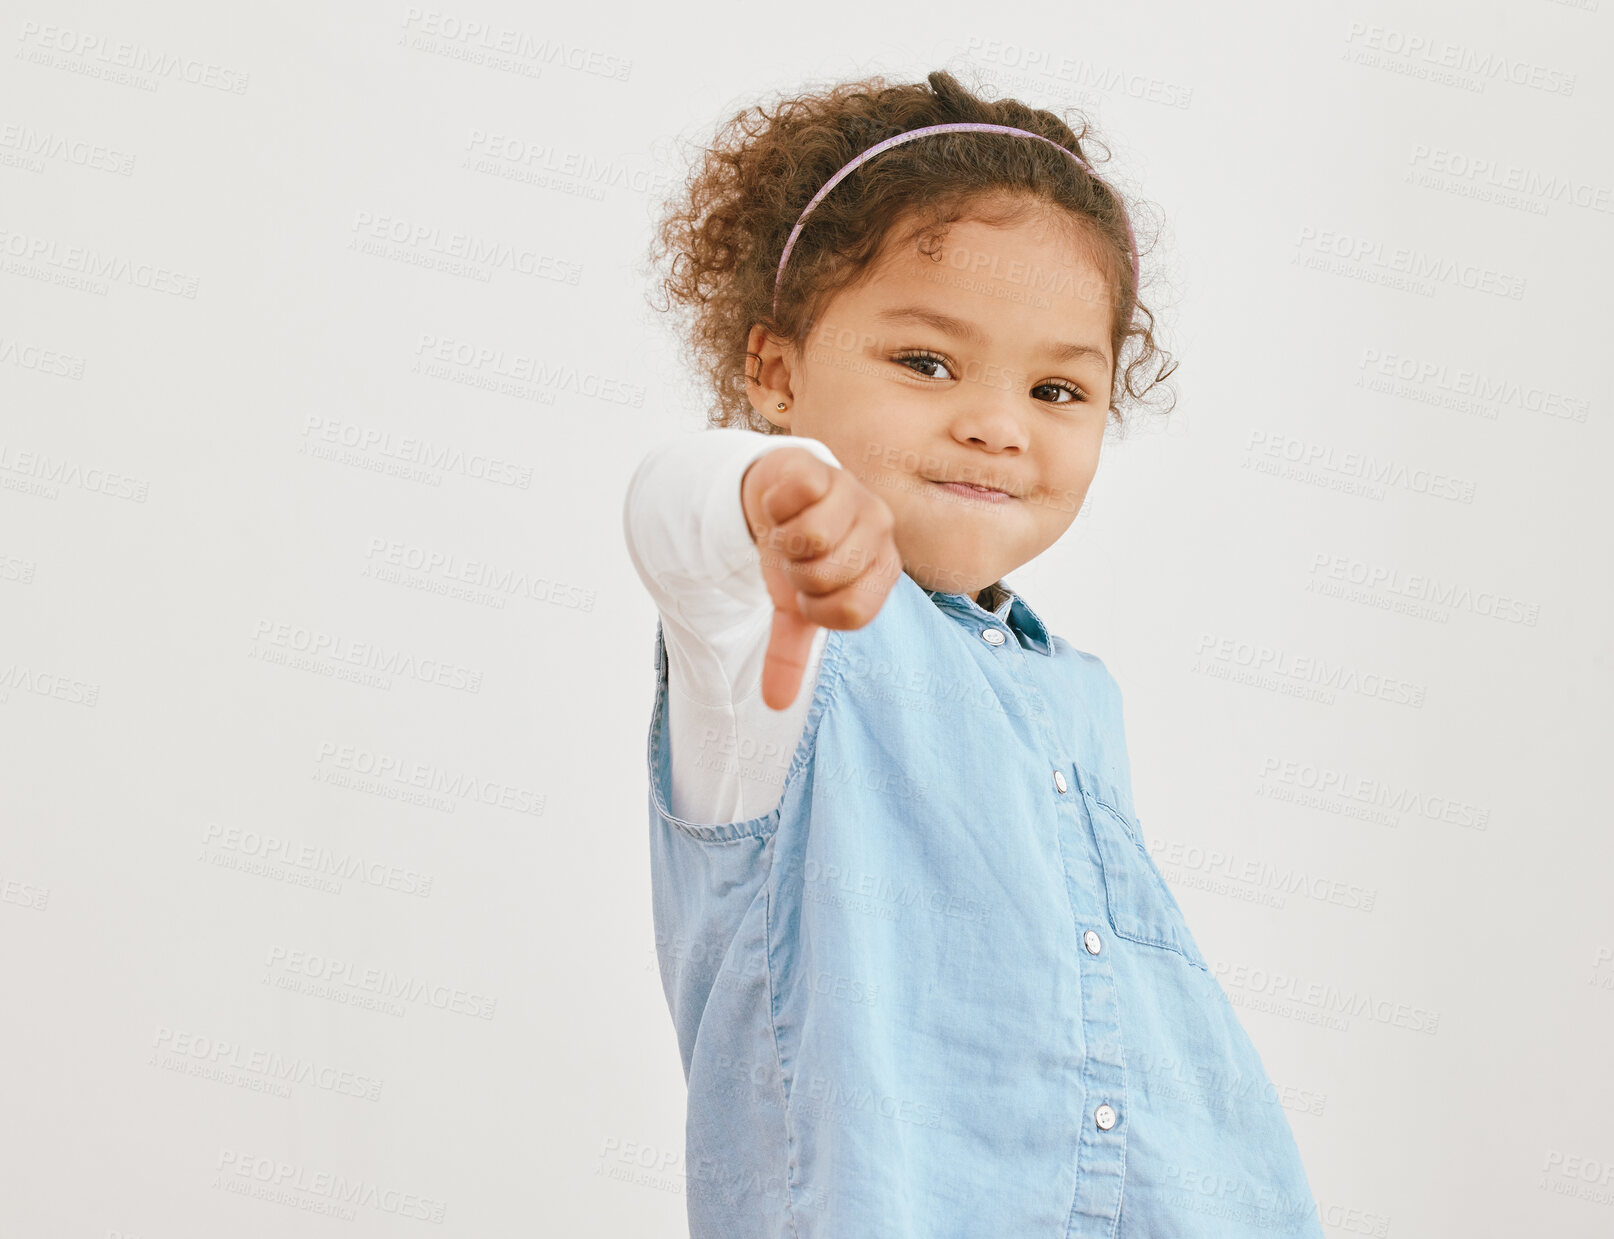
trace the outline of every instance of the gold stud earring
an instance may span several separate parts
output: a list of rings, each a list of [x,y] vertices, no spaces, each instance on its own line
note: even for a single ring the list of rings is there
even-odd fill
[[[782,411],[786,409],[787,406],[785,402],[778,402],[776,408]]]

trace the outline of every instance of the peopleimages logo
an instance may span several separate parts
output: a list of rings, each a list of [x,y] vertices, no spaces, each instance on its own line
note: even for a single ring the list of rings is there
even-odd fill
[[[1472,398],[1488,405],[1497,405],[1582,423],[1588,420],[1591,404],[1589,399],[1536,384],[1525,384],[1511,378],[1496,377],[1477,370],[1370,347],[1363,350],[1357,368],[1362,372],[1452,396]]]
[[[247,1194],[302,1208],[309,1207],[292,1194],[298,1193],[316,1197],[338,1209],[355,1205],[373,1208],[380,1212],[441,1224],[445,1217],[447,1203],[419,1195],[380,1186],[361,1177],[352,1177],[312,1168],[307,1165],[225,1148],[220,1153],[214,1187],[234,1193]],[[340,1216],[351,1221],[355,1215],[347,1208]]]
[[[0,364],[8,364],[16,368],[76,380],[83,378],[86,363],[83,358],[0,335]]]
[[[891,879],[888,875],[844,869],[838,864],[826,864],[810,858],[804,865],[804,881],[810,890],[817,889],[820,893],[832,890],[846,895],[883,901],[900,908],[916,907],[931,913],[984,922],[990,918],[991,905],[967,893]]]
[[[1211,971],[1223,985],[1268,1001],[1263,1004],[1254,1004],[1234,998],[1236,1005],[1247,1005],[1285,1015],[1294,1014],[1291,1003],[1344,1030],[1343,1017],[1361,1016],[1378,1023],[1404,1028],[1414,1032],[1433,1034],[1438,1030],[1439,1013],[1364,991],[1348,990],[1323,982],[1309,982],[1286,973],[1218,960],[1212,963]]]
[[[9,124],[0,128],[0,148],[17,152],[22,158],[35,160],[54,159],[89,169],[127,175],[133,172],[135,156],[95,142],[65,137],[50,131],[39,131],[23,125]]]
[[[1346,40],[1347,45],[1379,53],[1433,73],[1441,70],[1478,79],[1481,86],[1487,81],[1500,80],[1516,85],[1569,96],[1574,94],[1576,77],[1520,57],[1488,52],[1417,32],[1405,32],[1395,28],[1350,21]]]
[[[1454,284],[1470,290],[1513,300],[1523,300],[1526,278],[1471,262],[1464,262],[1415,247],[1401,246],[1390,247],[1380,240],[1305,225],[1300,228],[1295,262],[1309,255],[1323,260],[1338,259],[1343,265],[1339,273],[1392,277],[1382,281],[1397,287],[1396,278],[1407,281],[1409,289],[1421,292],[1420,285],[1427,285],[1432,296],[1434,284]]]
[[[1539,170],[1423,143],[1415,143],[1409,160],[1412,166],[1450,179],[1453,183],[1518,194],[1542,207],[1543,214],[1547,202],[1566,203],[1602,213],[1614,213],[1614,186],[1594,184],[1578,178],[1572,173],[1544,173]]]
[[[541,793],[406,758],[327,740],[319,742],[316,759],[320,772],[317,776],[334,785],[354,785],[365,791],[365,784],[353,780],[352,775],[374,781],[378,787],[402,793],[414,789],[454,798],[448,804],[466,800],[523,814],[543,815],[547,797]]]
[[[485,676],[481,669],[467,667],[454,662],[422,655],[407,649],[282,621],[259,618],[253,630],[254,649],[268,661],[281,661],[288,655],[304,655],[307,661],[324,661],[344,667],[361,668],[388,676],[478,694]],[[266,657],[272,651],[282,658],[271,660]]]
[[[102,67],[128,70],[132,74],[153,78],[175,78],[186,83],[235,94],[244,94],[250,82],[250,74],[218,64],[151,48],[142,44],[63,27],[24,20],[18,38],[24,49],[76,58],[77,64],[72,61],[57,61],[57,67],[73,67],[75,71],[94,70],[88,76],[102,76]],[[155,82],[143,88],[156,90]]]
[[[1263,457],[1275,465],[1293,466],[1299,479],[1318,477],[1338,484],[1335,488],[1380,498],[1389,487],[1412,493],[1467,504],[1475,502],[1477,482],[1387,457],[1383,457],[1353,449],[1339,449],[1331,444],[1253,427],[1249,433],[1243,467],[1256,466],[1258,472],[1280,472],[1276,469],[1262,469]]]
[[[15,231],[0,225],[0,255],[84,278],[75,285],[104,296],[107,288],[101,281],[108,281],[188,299],[196,299],[200,277],[147,263],[138,263],[117,254],[105,254],[93,247],[61,244],[56,239]]]
[[[1537,626],[1541,604],[1517,599],[1494,590],[1478,589],[1423,572],[1406,572],[1395,566],[1358,560],[1348,555],[1314,552],[1309,570],[1312,580],[1307,582],[1306,591],[1352,599],[1359,595],[1366,599],[1379,592],[1414,602],[1430,604],[1432,608],[1411,608],[1407,613],[1440,617],[1442,611],[1464,611],[1478,616],[1528,627]],[[1353,592],[1345,587],[1360,587]]]
[[[306,414],[301,437],[305,443],[314,440],[364,453],[370,453],[427,469],[525,490],[531,487],[534,466],[509,462],[421,436],[395,434],[393,430],[344,421],[316,413]]]
[[[287,866],[325,877],[358,881],[369,886],[421,897],[429,897],[434,879],[415,870],[378,860],[364,853],[304,842],[300,843],[276,835],[247,828],[210,823],[203,832],[203,846],[261,862],[269,866]]]
[[[1313,873],[1299,866],[1274,862],[1152,835],[1147,848],[1158,864],[1187,871],[1180,879],[1184,884],[1227,894],[1226,883],[1252,888],[1239,895],[1282,908],[1285,901],[1253,898],[1257,893],[1279,895],[1298,894],[1318,902],[1324,902],[1364,912],[1373,910],[1378,892],[1376,887],[1365,887]]]
[[[1197,641],[1195,669],[1200,670],[1202,665],[1236,668],[1271,681],[1270,687],[1284,682],[1307,687],[1326,693],[1345,692],[1418,708],[1425,704],[1426,685],[1316,656],[1303,654],[1280,647],[1204,632]]]
[[[1274,799],[1287,800],[1299,798],[1318,807],[1340,806],[1357,809],[1348,816],[1366,816],[1369,808],[1387,811],[1382,824],[1397,827],[1398,820],[1389,814],[1401,814],[1480,831],[1488,829],[1492,809],[1452,797],[1429,794],[1416,788],[1338,767],[1268,754],[1263,758],[1259,777],[1276,785],[1269,791],[1259,793]],[[1271,793],[1282,790],[1292,795],[1276,796]]]
[[[0,441],[0,475],[13,474],[39,484],[42,493],[54,499],[56,493],[45,488],[61,486],[101,493],[109,497],[143,503],[147,501],[148,481],[68,458],[60,458],[29,449],[17,450],[13,445]]]
[[[307,1085],[328,1092],[373,1101],[379,1100],[384,1080],[297,1056],[289,1056],[259,1047],[248,1046],[228,1039],[216,1038],[163,1025],[156,1028],[153,1065],[158,1065],[155,1056],[180,1062],[204,1064],[219,1073],[230,1070],[261,1078],[277,1085]]]
[[[1048,40],[1039,40],[1029,46],[969,36],[965,54],[1029,77],[1034,74],[1045,80],[1036,84],[1046,87],[1051,82],[1066,83],[1084,89],[1120,94],[1133,99],[1181,109],[1190,106],[1194,88],[1145,74],[1085,61],[1050,49]]]
[[[465,18],[444,11],[410,6],[406,11],[403,25],[414,48],[432,51],[437,44],[457,58],[501,68],[519,66],[530,69],[535,77],[539,68],[560,66],[572,71],[617,81],[629,81],[634,62],[630,59],[510,28]]]
[[[392,568],[482,588],[502,596],[515,597],[591,613],[597,599],[597,591],[520,568],[408,543],[376,535],[368,540],[365,556],[370,568],[366,575],[378,575],[379,568]]]
[[[414,975],[400,976],[389,969],[363,968],[349,961],[315,952],[289,949],[276,945],[270,947],[265,967],[270,974],[278,969],[281,973],[331,987],[338,985],[376,995],[383,999],[400,999],[482,1019],[494,1019],[498,998],[468,992],[452,986],[434,983]]]

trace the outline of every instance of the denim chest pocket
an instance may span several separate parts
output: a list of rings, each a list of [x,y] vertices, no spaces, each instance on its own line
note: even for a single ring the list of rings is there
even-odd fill
[[[1133,942],[1179,953],[1197,968],[1209,970],[1196,946],[1180,908],[1147,849],[1137,820],[1088,794],[1085,798],[1102,866],[1109,920],[1114,933]]]

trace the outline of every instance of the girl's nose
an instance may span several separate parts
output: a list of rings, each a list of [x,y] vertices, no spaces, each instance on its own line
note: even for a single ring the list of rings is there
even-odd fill
[[[960,385],[960,406],[952,425],[953,435],[963,441],[974,442],[994,452],[1022,452],[1029,446],[1029,436],[1017,387],[1001,379]]]

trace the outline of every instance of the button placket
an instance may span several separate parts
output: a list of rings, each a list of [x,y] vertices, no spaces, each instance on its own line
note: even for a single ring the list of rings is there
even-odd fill
[[[1123,1046],[1124,1041],[1118,987],[1111,955],[1097,932],[1076,924],[1086,961],[1078,968],[1085,1054],[1082,1073],[1090,1116],[1079,1136],[1077,1162],[1086,1171],[1080,1177],[1065,1233],[1114,1234],[1120,1213],[1128,1135],[1120,1119],[1129,1092]],[[1100,858],[1084,821],[1088,812],[1084,796],[1086,771],[1079,764],[1062,766],[1071,795],[1055,799],[1062,828],[1062,853],[1072,909],[1094,912],[1106,906]]]
[[[1040,734],[1042,750],[1054,759],[1049,766],[1056,795],[1046,803],[1057,831],[1058,852],[1071,910],[1078,918],[1072,927],[1088,960],[1075,967],[1081,1028],[1080,1074],[1087,1121],[1075,1115],[1073,1164],[1080,1169],[1063,1234],[1114,1235],[1119,1224],[1128,1137],[1119,1117],[1128,1095],[1120,999],[1110,951],[1094,952],[1085,937],[1084,911],[1103,908],[1104,890],[1100,861],[1086,825],[1087,810],[1082,793],[1084,772],[1069,760],[1070,737],[1057,731],[1035,675],[1037,666],[1009,668],[1017,687],[1024,691],[1026,725]],[[1022,653],[1020,640],[1008,643],[1003,630],[978,628],[977,632],[997,631],[1006,643],[993,648]],[[1030,672],[1032,678],[1022,682],[1021,669]],[[1101,1108],[1108,1126],[1099,1123]]]

